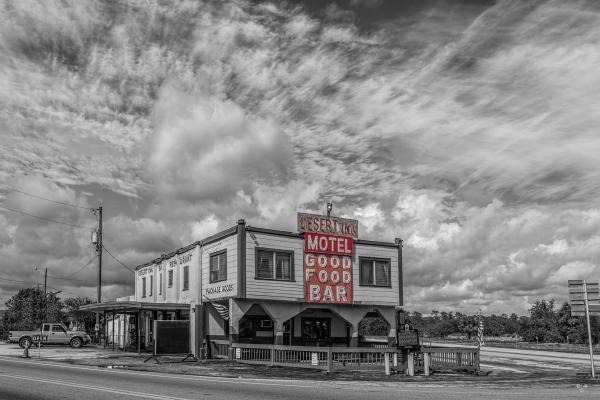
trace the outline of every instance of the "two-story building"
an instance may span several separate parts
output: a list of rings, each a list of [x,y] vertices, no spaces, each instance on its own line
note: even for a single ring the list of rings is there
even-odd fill
[[[233,342],[293,345],[338,345],[357,346],[359,341],[358,328],[363,317],[382,316],[390,324],[389,339],[395,338],[395,310],[403,305],[402,254],[401,240],[382,242],[358,239],[358,221],[326,216],[298,214],[299,233],[248,226],[242,219],[235,226],[136,267],[134,303],[143,305],[139,310],[141,341],[147,344],[152,340],[152,320],[182,318],[191,320],[194,350],[197,354],[204,340],[225,339]]]

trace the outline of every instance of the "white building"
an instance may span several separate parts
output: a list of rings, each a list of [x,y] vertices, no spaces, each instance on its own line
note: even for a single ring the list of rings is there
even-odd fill
[[[342,345],[355,346],[359,344],[358,330],[359,322],[366,316],[381,315],[390,325],[390,339],[395,338],[395,311],[403,305],[402,254],[401,241],[387,242],[366,241],[344,234],[334,236],[321,234],[322,250],[316,247],[319,233],[298,233],[252,227],[240,220],[237,225],[137,267],[135,273],[135,298],[127,303],[131,306],[129,312],[137,313],[141,320],[139,335],[143,345],[152,342],[152,319],[190,318],[195,352],[199,354],[201,343],[214,340],[228,340],[234,342],[298,345]],[[321,228],[339,229],[335,218],[313,216],[323,219]],[[102,303],[111,306],[103,310],[119,311],[119,303]],[[333,221],[330,227],[325,219]]]

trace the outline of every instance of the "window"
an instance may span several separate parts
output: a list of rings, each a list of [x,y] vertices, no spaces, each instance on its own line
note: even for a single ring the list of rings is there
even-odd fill
[[[183,289],[181,290],[185,291],[189,289],[189,266],[187,265],[183,267]]]
[[[152,296],[153,294],[153,275],[150,275],[149,288],[149,296]]]
[[[168,287],[172,287],[173,285],[173,270],[169,270],[168,273]]]
[[[268,279],[293,281],[293,252],[289,251],[262,249],[256,249],[256,279]]]
[[[63,333],[65,333],[65,330],[59,325],[53,325],[52,328],[52,332]]]
[[[210,283],[212,283],[227,280],[227,255],[226,250],[210,255],[210,275],[209,279]]]
[[[159,291],[159,295],[162,295],[162,284],[163,280],[162,277],[162,273],[160,273],[159,276],[159,285],[158,289]]]
[[[370,286],[391,287],[391,276],[390,259],[368,258],[360,257],[360,286]]]
[[[142,280],[142,298],[145,298],[146,296],[146,277],[143,277]]]

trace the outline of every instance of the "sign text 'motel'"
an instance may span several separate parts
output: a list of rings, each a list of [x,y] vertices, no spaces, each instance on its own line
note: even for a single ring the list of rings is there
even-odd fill
[[[353,254],[353,239],[349,237],[329,235],[310,233],[305,233],[304,238],[304,252],[307,253],[332,254],[341,255],[349,255]]]

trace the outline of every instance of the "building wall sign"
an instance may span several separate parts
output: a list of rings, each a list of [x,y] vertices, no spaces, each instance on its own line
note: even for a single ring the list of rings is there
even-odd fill
[[[352,258],[348,256],[306,253],[304,254],[304,285],[305,301],[309,303],[334,304],[352,304]]]
[[[340,236],[305,232],[304,237],[304,258],[303,262],[304,270],[304,298],[307,303],[334,304],[352,304],[352,270],[354,247],[353,238],[349,236]]]
[[[226,285],[216,286],[210,287],[205,289],[205,294],[208,295],[212,295],[231,292],[235,289],[233,284],[228,284]]]
[[[305,233],[304,250],[305,253],[331,254],[340,255],[353,255],[353,245],[354,243],[353,238],[349,237],[328,235],[309,233]]]
[[[301,233],[315,233],[342,236],[349,236],[354,238],[358,238],[358,222],[357,220],[335,217],[302,213],[297,213],[297,219],[298,231]]]

